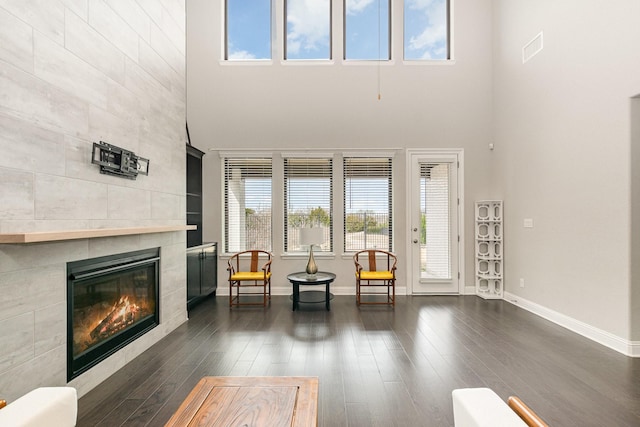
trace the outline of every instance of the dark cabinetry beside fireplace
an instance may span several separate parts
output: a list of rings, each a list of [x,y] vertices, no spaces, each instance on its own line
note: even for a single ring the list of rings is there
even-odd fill
[[[215,293],[217,286],[217,243],[209,243],[193,247],[187,249],[187,308],[190,309],[195,305],[206,297]]]
[[[202,175],[202,159],[205,153],[190,145],[186,145],[186,167],[187,171],[186,180],[186,217],[188,225],[196,225],[198,229],[187,231],[187,247],[193,247],[202,244],[203,234],[203,210],[202,206],[203,202],[202,198],[203,194]]]

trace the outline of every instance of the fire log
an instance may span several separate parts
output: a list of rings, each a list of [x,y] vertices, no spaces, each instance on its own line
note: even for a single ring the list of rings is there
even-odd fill
[[[133,323],[135,319],[135,315],[140,308],[136,305],[130,303],[128,297],[122,297],[114,306],[110,313],[91,331],[90,335],[93,339],[102,338],[106,338],[114,334],[120,330]]]

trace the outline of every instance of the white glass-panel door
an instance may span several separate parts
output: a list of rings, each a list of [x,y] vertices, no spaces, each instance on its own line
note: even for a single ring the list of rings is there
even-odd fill
[[[456,154],[447,156],[412,153],[410,158],[411,164],[411,218],[410,222],[411,250],[411,272],[410,276],[411,294],[443,293],[459,293],[458,238],[458,193],[457,186],[458,162]]]

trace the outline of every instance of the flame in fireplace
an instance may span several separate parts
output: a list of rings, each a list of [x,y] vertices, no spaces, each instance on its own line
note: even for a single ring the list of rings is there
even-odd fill
[[[76,355],[84,351],[98,343],[118,333],[150,313],[149,307],[145,308],[133,302],[129,296],[122,296],[112,305],[98,304],[90,307],[84,311],[84,316],[77,316],[77,320],[84,319],[74,330],[74,354]]]
[[[113,307],[111,311],[91,333],[91,336],[95,338],[99,337],[106,338],[123,329],[134,322],[136,313],[140,312],[140,308],[138,305],[130,303],[128,296],[123,296]]]

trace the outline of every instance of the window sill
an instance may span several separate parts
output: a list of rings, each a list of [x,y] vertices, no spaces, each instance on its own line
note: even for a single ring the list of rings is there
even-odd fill
[[[310,254],[306,253],[284,253],[280,255],[281,259],[308,259]],[[314,259],[335,259],[336,255],[335,253],[315,252],[314,250]]]
[[[220,65],[225,66],[269,66],[273,65],[273,59],[248,59],[246,60],[219,60]]]

